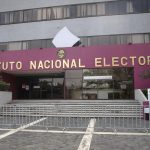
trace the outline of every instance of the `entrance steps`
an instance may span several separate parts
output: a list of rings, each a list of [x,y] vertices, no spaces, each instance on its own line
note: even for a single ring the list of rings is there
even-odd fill
[[[138,102],[134,100],[16,100],[9,104],[4,106],[3,109],[3,115],[28,116],[42,116],[40,117],[47,116],[70,117],[128,117],[141,118],[143,113],[142,112],[142,108]]]

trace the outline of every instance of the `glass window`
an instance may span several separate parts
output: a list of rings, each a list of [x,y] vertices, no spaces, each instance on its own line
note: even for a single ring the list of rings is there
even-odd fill
[[[47,48],[47,41],[45,40],[41,40],[41,48]]]
[[[0,24],[5,24],[5,13],[0,13]]]
[[[47,8],[47,18],[48,20],[51,19],[51,8]]]
[[[99,70],[97,69],[83,69],[83,76],[91,76],[95,75],[95,76],[99,75]]]
[[[22,41],[22,50],[26,50],[29,49],[29,45],[28,41],[24,41],[23,43]]]
[[[47,10],[47,19],[51,20],[49,19],[55,19],[56,17],[56,11],[55,10],[57,9],[49,8]]]
[[[127,2],[127,13],[133,13],[133,3],[129,0]]]
[[[145,43],[150,43],[150,35],[148,34],[146,34],[144,35],[145,39]]]
[[[143,34],[134,34],[136,35],[132,35],[132,42],[135,43],[144,43],[144,38]]]
[[[131,0],[131,1],[133,5],[133,12],[136,13],[144,12],[148,12],[148,1],[150,0]]]
[[[41,48],[42,47],[41,40],[32,40],[30,43],[30,48],[32,49],[37,48]]]
[[[9,18],[9,12],[5,12],[4,15],[5,13],[5,24],[8,24],[10,19],[9,20],[10,16]]]
[[[150,12],[150,0],[148,0],[148,12]]]
[[[51,8],[51,19],[56,19],[57,17],[57,9],[55,8]]]
[[[65,92],[66,98],[75,99],[82,99],[82,70],[66,70],[65,77],[65,83],[66,87],[65,88]]]
[[[113,35],[109,37],[110,45],[116,44],[120,44],[118,43],[119,41],[118,40],[118,36],[116,34],[115,36]]]
[[[105,15],[105,3],[97,3],[97,15]]]
[[[81,4],[83,5],[77,5],[77,17],[83,17],[87,15],[87,8],[86,4]]]
[[[116,68],[112,69],[83,69],[84,76],[83,77],[83,99],[133,99],[134,95],[134,91],[133,76],[134,76],[133,72],[133,68]]]
[[[32,21],[37,21],[38,19],[38,9],[33,9]]]
[[[42,18],[42,9],[37,9],[37,20],[41,20]]]
[[[108,45],[109,43],[109,36],[101,36],[100,41],[102,45]]]
[[[14,12],[14,19],[13,17],[14,23],[24,22],[23,21],[23,11],[18,11]]]
[[[77,6],[75,5],[71,5],[70,8],[70,17],[72,18],[77,17]]]
[[[120,35],[120,44],[128,44],[127,37],[127,35]]]
[[[127,9],[127,5],[126,1],[122,0],[123,1],[116,1],[110,2],[106,2],[106,15],[114,15],[121,14],[125,14]]]
[[[81,16],[86,16],[87,14],[87,9],[86,4],[82,4],[84,5],[81,5]]]
[[[82,70],[66,70],[66,75],[65,73],[66,77],[67,78],[82,78]]]
[[[56,8],[57,10],[57,19],[63,18],[63,7],[58,7]]]
[[[127,39],[127,44],[131,44],[132,42],[132,36],[130,35],[126,35]]]
[[[45,7],[43,10],[42,8],[42,19],[45,20],[47,18],[46,9]]]
[[[127,1],[125,0],[121,0],[123,1],[116,1],[118,2],[117,7],[118,14],[126,14],[127,10]]]
[[[9,19],[10,23],[12,23],[14,22],[14,12],[10,12],[10,21]]]
[[[55,47],[52,42],[52,39],[48,39],[47,41],[46,39],[47,44],[47,48],[52,47],[50,48],[54,48]]]
[[[96,4],[87,4],[87,16],[92,16],[96,15]]]
[[[28,10],[24,11],[24,22],[28,22],[32,21],[32,10]]]
[[[150,0],[142,0],[141,3],[141,12],[148,12],[149,10],[148,1]]]
[[[82,46],[88,46],[88,38],[87,37],[83,37],[82,36],[81,41]]]
[[[64,6],[63,14],[64,18],[66,18],[70,17],[70,13],[69,8],[68,6]]]
[[[99,45],[100,44],[99,39],[99,37],[91,37],[90,40],[90,44],[93,45]]]
[[[82,79],[66,79],[65,82],[66,87],[65,88],[65,95],[66,99],[82,99]]]
[[[22,49],[21,46],[21,42],[11,42],[13,43],[9,43],[8,46],[8,50],[21,50]]]
[[[116,2],[106,2],[106,15],[110,15],[115,14],[117,5],[116,6]]]
[[[3,43],[5,44],[0,44],[0,50],[7,50],[7,43]]]

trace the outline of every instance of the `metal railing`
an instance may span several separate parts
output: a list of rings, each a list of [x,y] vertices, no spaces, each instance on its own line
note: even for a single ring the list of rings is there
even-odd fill
[[[33,125],[32,128],[38,127],[43,128],[52,128],[50,127],[57,128],[86,128],[91,118],[95,118],[96,120],[95,129],[99,130],[106,129],[120,130],[129,129],[140,129],[149,130],[150,128],[150,122],[148,118],[150,114],[144,114],[143,112],[143,108],[139,105],[109,105],[105,106],[93,105],[63,105],[57,104],[55,105],[8,105],[0,106],[0,128],[16,128],[30,123],[40,119],[45,118],[44,120]]]

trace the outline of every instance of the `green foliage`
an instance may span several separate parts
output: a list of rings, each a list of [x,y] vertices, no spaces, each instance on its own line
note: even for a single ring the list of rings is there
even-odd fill
[[[3,81],[0,81],[0,91],[8,91],[10,86],[9,84]]]

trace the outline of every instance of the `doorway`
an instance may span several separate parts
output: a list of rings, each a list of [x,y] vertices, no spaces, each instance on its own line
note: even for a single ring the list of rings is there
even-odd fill
[[[41,76],[43,75],[37,76],[39,75],[31,76],[17,77],[17,99],[64,99],[64,73],[54,73],[56,74],[45,75]]]

